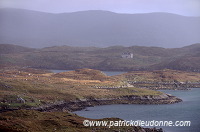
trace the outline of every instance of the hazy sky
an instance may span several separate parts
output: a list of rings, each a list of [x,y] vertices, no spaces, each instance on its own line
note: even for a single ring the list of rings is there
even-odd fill
[[[166,12],[178,14],[188,16],[200,16],[200,0],[0,0],[0,7],[4,7],[19,8],[34,10],[47,12],[56,13],[67,12],[71,12],[87,10],[106,10],[121,13],[137,13],[158,12]]]

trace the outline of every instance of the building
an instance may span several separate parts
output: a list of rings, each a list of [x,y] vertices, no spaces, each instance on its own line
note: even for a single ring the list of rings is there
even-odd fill
[[[127,52],[129,53],[122,53],[121,57],[124,58],[133,58],[133,53]]]

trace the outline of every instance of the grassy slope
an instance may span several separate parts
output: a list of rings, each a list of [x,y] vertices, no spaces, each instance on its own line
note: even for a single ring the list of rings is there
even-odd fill
[[[158,95],[162,93],[160,92],[143,89],[133,88],[129,87],[125,88],[111,89],[98,89],[93,86],[109,86],[107,87],[116,86],[120,86],[125,84],[121,79],[113,77],[109,77],[97,70],[85,69],[68,72],[55,74],[53,73],[46,73],[42,70],[41,74],[33,70],[27,71],[29,70],[22,71],[14,70],[8,69],[10,70],[2,70],[0,74],[0,90],[1,106],[12,108],[17,107],[37,106],[44,103],[51,103],[59,101],[73,101],[77,99],[94,98],[110,98],[129,95]],[[17,99],[20,97],[26,100],[26,103],[22,103]]]
[[[134,81],[142,81],[159,82],[171,82],[175,81],[182,82],[196,82],[200,81],[200,73],[192,72],[187,72],[175,70],[164,69],[164,70],[146,71],[135,71],[123,74],[124,75],[120,75],[117,77],[121,77],[125,79],[125,80]]]

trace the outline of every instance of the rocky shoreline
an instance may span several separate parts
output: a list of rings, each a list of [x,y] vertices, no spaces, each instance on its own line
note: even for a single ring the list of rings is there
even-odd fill
[[[29,108],[27,109],[35,110],[43,112],[51,112],[60,111],[64,112],[67,111],[74,112],[72,111],[82,110],[86,108],[87,107],[91,107],[99,105],[103,105],[120,104],[171,104],[181,102],[182,100],[174,96],[167,94],[163,93],[162,95],[151,95],[135,96],[137,95],[124,96],[116,98],[107,98],[99,99],[93,98],[78,100],[69,102],[59,101],[61,102],[56,102],[52,104],[48,104],[38,107],[33,108]],[[139,132],[163,132],[163,129],[161,128],[140,128],[140,130],[137,129],[139,128],[133,128],[135,127],[131,128],[135,131],[136,130]],[[13,110],[9,110],[7,111],[11,111]],[[15,110],[17,109],[12,109]],[[2,110],[1,112],[3,112]]]
[[[41,106],[36,108],[32,108],[32,109],[40,111],[75,111],[84,109],[87,107],[91,107],[101,105],[121,104],[171,104],[181,102],[182,100],[174,96],[167,94],[163,94],[161,95],[152,96],[148,95],[140,96],[133,95],[129,96],[125,96],[117,98],[113,98],[95,99],[96,98],[85,99],[68,102],[63,102],[65,101],[58,102],[51,104]]]
[[[145,95],[141,96],[135,95],[124,96],[116,98],[105,98],[101,99],[93,98],[84,99],[80,99],[73,101],[68,102],[64,101],[60,101],[49,104],[42,105],[38,107],[26,108],[21,108],[23,109],[27,109],[36,110],[44,112],[46,111],[50,112],[57,111],[67,111],[74,112],[72,111],[82,110],[86,108],[87,107],[92,107],[102,105],[122,104],[158,104],[156,105],[165,104],[171,104],[181,102],[182,100],[172,95],[163,93],[162,95]],[[3,112],[17,110],[22,109],[20,108],[16,108],[14,109],[0,109],[0,113]]]

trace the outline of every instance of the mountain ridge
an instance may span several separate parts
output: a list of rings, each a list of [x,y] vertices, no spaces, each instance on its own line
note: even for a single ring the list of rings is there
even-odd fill
[[[0,23],[0,43],[14,43],[22,46],[35,47],[33,48],[52,46],[56,45],[87,46],[107,47],[115,45],[132,46],[132,45],[147,46],[157,46],[169,48],[170,47],[180,47],[185,46],[189,43],[196,43],[200,42],[199,36],[200,32],[198,29],[200,28],[200,17],[191,17],[183,16],[167,13],[158,13],[136,14],[121,14],[105,11],[86,11],[71,13],[67,13],[55,14],[31,11],[23,10],[14,10],[12,11],[8,9],[5,12],[2,8],[0,11],[0,15],[2,19]]]
[[[17,10],[33,12],[44,13],[57,15],[62,14],[78,13],[85,12],[102,12],[114,14],[119,14],[120,16],[120,14],[124,15],[122,14],[129,15],[134,15],[149,14],[160,14],[160,13],[165,14],[178,15],[176,16],[190,17],[199,18],[200,16],[192,16],[182,15],[174,13],[166,12],[156,12],[140,13],[129,13],[117,12],[106,10],[97,10],[99,9],[95,10],[82,10],[78,11],[66,12],[60,12],[56,13],[50,12],[40,11],[28,9],[16,8],[0,8],[0,11],[7,10],[7,11],[10,10],[17,11]]]

